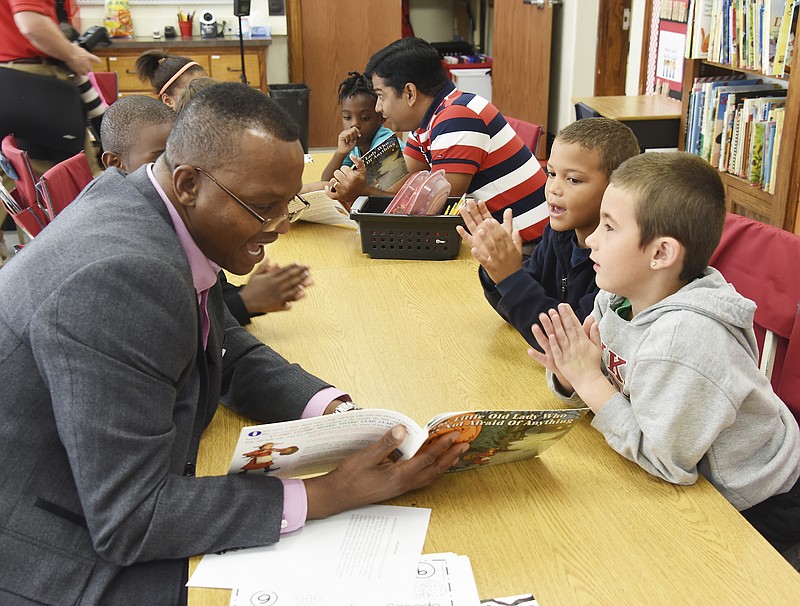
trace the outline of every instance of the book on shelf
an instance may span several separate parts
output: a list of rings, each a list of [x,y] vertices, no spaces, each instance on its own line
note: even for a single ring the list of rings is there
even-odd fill
[[[710,41],[710,30],[712,23],[711,19],[714,6],[714,0],[692,0],[689,11],[687,33],[687,43],[686,58],[707,58],[708,52]]]
[[[701,155],[713,165],[717,165],[719,161],[719,156],[722,149],[723,129],[725,122],[725,113],[731,105],[735,110],[735,102],[737,98],[741,99],[749,95],[754,96],[761,94],[768,94],[777,89],[777,85],[771,84],[754,84],[759,80],[741,80],[727,83],[715,89],[710,105],[711,116],[717,116],[708,124],[708,147],[704,147]]]
[[[769,188],[768,193],[775,194],[775,183],[777,167],[778,152],[779,150],[785,115],[785,108],[777,108],[774,113],[775,125],[771,155],[770,166]]]
[[[403,148],[396,136],[391,136],[364,154],[361,158],[365,165],[367,185],[385,192],[408,174],[408,170],[403,153]]]
[[[459,471],[535,457],[564,436],[586,412],[586,408],[572,409],[522,410],[481,410],[445,413],[436,416],[423,427],[401,412],[379,409],[365,409],[304,419],[246,427],[242,429],[230,464],[229,473],[267,474],[284,478],[315,475],[331,471],[346,457],[377,441],[395,425],[401,424],[406,428],[407,436],[395,452],[394,460],[409,459],[427,442],[447,432],[459,431],[458,442],[469,442],[469,448],[450,471]]]
[[[789,77],[793,61],[793,58],[796,53],[796,39],[798,16],[800,13],[800,0],[796,0],[794,6],[793,14],[789,32],[789,38],[787,44],[787,48],[785,56],[783,72],[783,77]]]
[[[302,194],[303,199],[311,205],[300,215],[300,220],[308,222],[332,225],[340,225],[358,228],[358,224],[350,218],[349,212],[340,202],[329,197],[324,190],[317,190]]]
[[[731,65],[735,68],[753,70],[768,75],[782,76],[786,74],[784,67],[787,48],[791,49],[792,34],[797,28],[792,23],[792,16],[797,13],[798,0],[694,0],[690,9],[688,27],[691,33],[688,40],[685,54],[687,58],[706,59],[713,62]]]
[[[785,73],[785,65],[788,53],[790,48],[789,44],[794,41],[794,34],[796,30],[796,23],[798,8],[798,0],[786,0],[784,11],[780,26],[778,37],[776,42],[775,57],[772,74],[776,76],[783,76]]]

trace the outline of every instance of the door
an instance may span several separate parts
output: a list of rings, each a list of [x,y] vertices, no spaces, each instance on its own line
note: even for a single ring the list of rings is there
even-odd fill
[[[632,0],[600,0],[598,19],[598,25],[594,90],[594,96],[625,95],[630,29]]]
[[[309,90],[309,147],[335,147],[342,125],[337,93],[338,85],[347,75],[348,71],[362,71],[371,55],[401,36],[401,0],[372,0],[356,3],[350,0],[289,0],[287,4],[291,81],[307,83]]]
[[[545,142],[548,117],[551,43],[552,39],[553,7],[548,0],[494,0],[493,27],[492,103],[505,115],[542,125]],[[544,158],[546,145],[539,145],[539,155]]]

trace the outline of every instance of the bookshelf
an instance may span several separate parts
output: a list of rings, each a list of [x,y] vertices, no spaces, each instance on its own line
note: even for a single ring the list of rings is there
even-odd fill
[[[769,193],[751,184],[747,180],[725,172],[720,173],[725,185],[728,210],[796,233],[800,233],[800,180],[797,176],[800,172],[800,69],[794,69],[787,78],[766,76],[760,71],[732,66],[703,59],[685,59],[683,78],[683,93],[679,140],[680,149],[685,149],[685,145],[690,96],[695,78],[706,76],[720,76],[742,74],[761,77],[766,81],[783,81],[787,84],[786,111],[774,184],[774,193]]]

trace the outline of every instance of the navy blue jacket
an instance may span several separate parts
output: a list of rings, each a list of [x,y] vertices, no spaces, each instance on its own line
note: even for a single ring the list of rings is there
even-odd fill
[[[513,324],[530,345],[539,349],[531,332],[531,325],[538,322],[539,314],[557,306],[561,302],[569,303],[581,321],[592,312],[595,297],[599,290],[595,282],[595,274],[592,261],[587,257],[571,268],[571,260],[576,243],[574,230],[556,232],[548,224],[531,257],[524,261],[523,268],[496,285],[483,268],[479,267],[479,275],[487,300],[502,317]]]

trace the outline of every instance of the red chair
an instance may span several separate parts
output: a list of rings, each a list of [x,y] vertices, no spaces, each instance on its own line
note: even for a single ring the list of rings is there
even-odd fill
[[[4,159],[4,163],[8,164],[8,170],[3,169],[15,183],[15,188],[11,193],[16,206],[12,208],[8,202],[4,200],[5,205],[17,225],[31,238],[38,234],[49,221],[48,214],[39,202],[36,186],[36,178],[27,152],[19,148],[13,135],[9,134],[5,137],[0,145]]]
[[[47,170],[36,185],[40,197],[51,220],[76,198],[83,189],[93,178],[92,172],[84,152],[79,153]]]
[[[507,123],[512,127],[535,156],[537,151],[539,138],[541,134],[542,126],[514,118],[510,117],[506,117]]]
[[[800,317],[797,312],[800,299],[800,281],[797,276],[800,265],[800,236],[757,221],[728,213],[721,241],[710,261],[736,289],[741,294],[757,303],[754,326],[761,356],[761,368],[770,379],[775,392],[786,404],[800,423]]]
[[[15,185],[20,201],[25,207],[30,207],[36,204],[37,200],[36,182],[37,178],[34,172],[27,152],[19,148],[12,133],[5,137],[0,145],[3,154],[9,163],[16,175],[8,175],[15,181]]]
[[[17,226],[17,232],[20,245],[24,240],[22,233],[31,239],[43,230],[48,221],[42,219],[42,213],[37,212],[23,204],[16,189],[12,190],[7,197],[5,188],[3,188],[0,198],[5,209],[12,218]],[[42,210],[37,206],[37,210]]]
[[[117,72],[90,72],[88,77],[98,91],[101,97],[105,102],[109,106],[117,100],[119,96],[118,81],[118,76]]]

